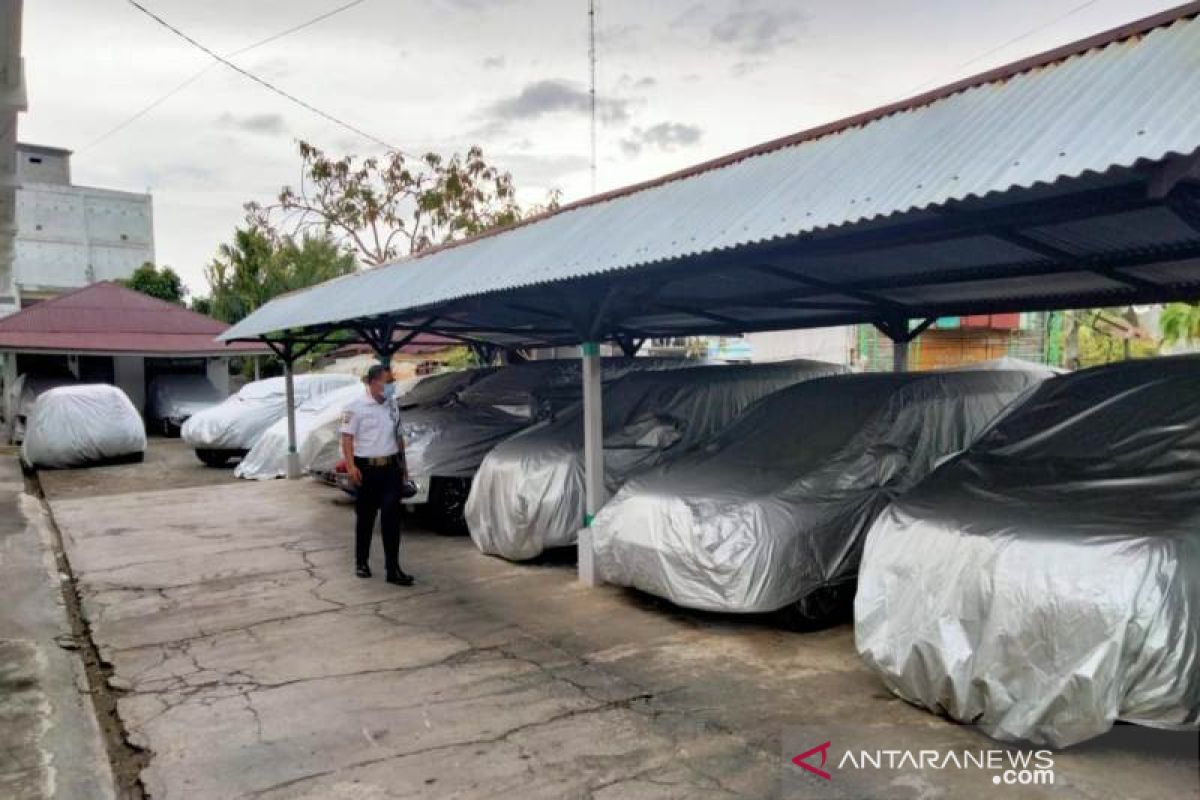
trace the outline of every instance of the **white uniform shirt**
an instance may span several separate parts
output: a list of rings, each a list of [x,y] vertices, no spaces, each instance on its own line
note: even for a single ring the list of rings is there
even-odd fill
[[[368,391],[364,391],[363,395],[349,403],[343,412],[340,432],[353,436],[353,454],[357,457],[367,458],[391,456],[399,452],[397,433],[399,422],[399,410],[396,402],[385,399],[382,403],[375,400]]]

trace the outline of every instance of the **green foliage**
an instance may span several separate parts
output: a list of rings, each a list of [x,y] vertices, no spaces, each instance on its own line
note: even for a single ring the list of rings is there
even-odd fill
[[[145,262],[133,272],[130,278],[117,281],[120,285],[172,303],[183,304],[187,291],[179,275],[169,265],[158,269],[152,262]]]
[[[300,141],[301,181],[298,188],[283,187],[274,206],[246,205],[248,216],[258,228],[271,229],[278,223],[300,234],[317,230],[355,252],[365,264],[378,265],[499,226],[513,225],[527,214],[558,207],[558,192],[551,193],[546,206],[523,211],[516,201],[512,176],[487,162],[480,147],[472,147],[463,155],[456,154],[447,159],[433,152],[412,160],[398,152],[359,161],[353,156],[332,157],[310,143]]]
[[[233,242],[219,246],[218,254],[204,271],[210,287],[209,313],[216,318],[229,323],[237,322],[271,299],[281,294],[310,286],[354,271],[356,267],[354,257],[340,249],[329,237],[302,236],[299,240],[289,236],[278,236],[266,229],[252,225],[235,231]]]
[[[1069,312],[1069,324],[1078,327],[1076,332],[1078,347],[1077,362],[1064,364],[1071,368],[1083,368],[1130,359],[1151,357],[1158,354],[1158,343],[1148,338],[1128,338],[1119,334],[1123,324],[1133,329],[1137,329],[1138,324],[1136,315],[1128,308],[1078,310]],[[1069,335],[1064,331],[1064,339]]]
[[[1188,343],[1200,341],[1200,304],[1176,302],[1168,304],[1164,307],[1160,320],[1163,344]]]
[[[455,370],[474,368],[480,366],[474,353],[467,346],[453,347],[445,353],[442,361],[448,369]]]
[[[194,312],[206,315],[211,316],[212,312],[212,305],[211,298],[206,297],[193,297],[190,301],[189,308]]]

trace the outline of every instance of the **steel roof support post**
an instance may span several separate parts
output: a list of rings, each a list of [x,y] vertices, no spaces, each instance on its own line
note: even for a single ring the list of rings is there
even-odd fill
[[[874,323],[875,327],[890,339],[893,344],[893,372],[907,372],[909,368],[909,344],[928,328],[936,321],[936,317],[928,317],[915,327],[910,329],[908,316],[899,315],[879,320]]]
[[[908,360],[910,339],[903,339],[899,341],[893,341],[893,349],[892,353],[893,357],[893,372],[903,373],[908,371]]]
[[[290,480],[298,479],[301,475],[300,465],[297,447],[296,416],[295,412],[294,367],[295,356],[291,340],[283,344],[281,355],[284,365],[285,388],[286,394],[286,409],[288,440],[288,448],[286,468],[286,477]]]
[[[581,345],[584,421],[584,450],[586,502],[584,525],[578,536],[577,560],[579,580],[588,586],[597,586],[600,582],[595,570],[594,552],[591,525],[605,499],[603,451],[602,394],[601,366],[598,341],[585,341]]]

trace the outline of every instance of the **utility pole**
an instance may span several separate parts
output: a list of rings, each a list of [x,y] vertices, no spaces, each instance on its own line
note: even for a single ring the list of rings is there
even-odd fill
[[[590,90],[589,94],[590,110],[590,161],[591,193],[595,194],[597,190],[597,132],[596,109],[596,55],[595,32],[595,0],[589,0],[588,5]]]

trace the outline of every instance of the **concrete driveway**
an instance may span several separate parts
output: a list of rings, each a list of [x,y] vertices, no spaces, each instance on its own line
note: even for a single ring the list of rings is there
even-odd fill
[[[797,734],[849,729],[863,747],[999,747],[970,728],[951,724],[893,698],[856,658],[848,625],[806,635],[780,630],[769,621],[690,614],[622,589],[580,587],[569,564],[516,565],[480,555],[467,540],[406,531],[402,559],[418,583],[407,589],[384,584],[377,541],[374,580],[357,580],[351,570],[351,511],[336,491],[305,481],[235,482],[189,461],[175,443],[154,443],[155,456],[144,465],[47,474],[41,480],[66,548],[94,640],[108,663],[127,738],[149,752],[142,781],[153,798],[392,798],[396,797],[659,798],[806,796],[785,748]],[[1124,727],[1111,735],[1056,755],[1054,787],[1000,791],[996,797],[1096,798],[1187,797],[1197,792],[1195,738]],[[925,774],[884,771],[810,787],[822,797],[987,797],[995,788],[975,772]]]

